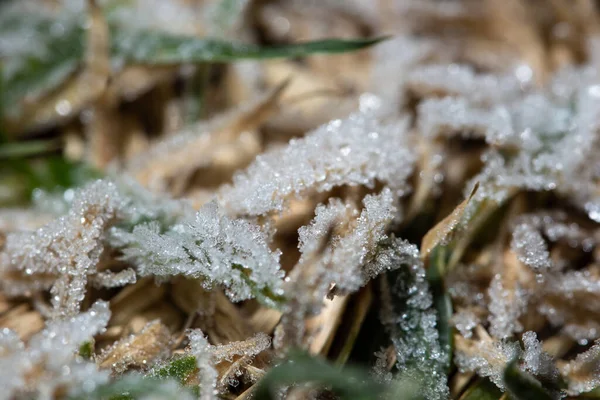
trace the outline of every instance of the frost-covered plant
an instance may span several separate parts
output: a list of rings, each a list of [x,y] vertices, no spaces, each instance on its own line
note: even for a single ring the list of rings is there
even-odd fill
[[[259,333],[246,341],[234,342],[224,345],[213,346],[208,341],[201,330],[196,329],[188,332],[189,345],[188,350],[189,354],[195,357],[198,370],[198,379],[200,383],[200,400],[207,400],[216,399],[220,389],[223,385],[218,382],[219,375],[215,366],[224,361],[233,361],[233,356],[241,356],[229,369],[232,373],[226,374],[225,378],[234,380],[242,365],[249,363],[256,355],[269,348],[271,344],[270,338],[263,333]],[[227,379],[225,385],[231,383]]]
[[[201,278],[207,289],[217,284],[225,287],[227,293],[233,301],[240,301],[258,296],[262,300],[274,306],[284,295],[281,287],[283,274],[279,267],[279,251],[270,251],[268,244],[268,237],[258,226],[241,219],[233,220],[226,216],[215,202],[210,202],[201,208],[194,217],[184,218],[176,224],[165,229],[156,221],[136,225],[131,232],[121,229],[114,229],[111,233],[110,243],[114,247],[122,250],[124,260],[134,263],[140,276],[154,276],[163,278],[176,275],[182,275],[195,278]]]
[[[437,322],[438,316],[433,307],[432,296],[425,275],[425,270],[417,247],[401,239],[390,239],[382,244],[378,253],[372,262],[378,269],[389,270],[397,270],[392,276],[392,280],[383,287],[384,306],[381,313],[382,321],[388,330],[395,348],[397,360],[396,364],[402,379],[413,380],[420,383],[423,397],[429,400],[449,398],[446,373],[449,361],[450,349],[440,343]]]
[[[5,399],[29,395],[41,399],[53,399],[59,390],[71,394],[81,391],[91,392],[99,385],[106,383],[109,379],[108,372],[100,371],[94,362],[85,361],[76,354],[80,346],[104,330],[111,316],[107,302],[98,301],[87,311],[67,318],[50,321],[43,330],[35,335],[25,344],[18,338],[17,334],[5,328],[0,331],[0,366],[2,370],[0,385],[3,389],[0,393],[0,398]]]
[[[364,208],[360,214],[351,204],[346,204],[338,199],[331,199],[327,205],[319,205],[315,211],[315,216],[311,223],[299,229],[299,247],[301,255],[299,262],[290,274],[286,284],[286,292],[295,293],[294,297],[289,299],[283,319],[283,334],[294,337],[282,338],[300,345],[304,331],[303,319],[316,313],[322,308],[324,297],[336,294],[345,294],[354,292],[392,265],[375,264],[370,262],[376,255],[381,242],[387,238],[386,229],[393,218],[396,209],[391,191],[387,188],[377,195],[367,195],[363,200]],[[336,285],[334,291],[330,293],[332,285]]]
[[[455,361],[461,371],[472,371],[483,377],[487,377],[501,389],[505,390],[504,371],[508,363],[517,359],[519,368],[530,373],[538,379],[549,384],[558,384],[559,378],[559,372],[552,357],[543,350],[536,334],[530,331],[526,332],[522,335],[523,349],[518,342],[492,339],[482,327],[478,326],[476,330],[478,339],[467,339],[457,335]],[[555,390],[552,397],[559,398],[563,396]]]
[[[88,276],[94,274],[104,248],[104,232],[118,218],[118,214],[123,204],[123,199],[112,182],[99,180],[80,190],[74,197],[72,205],[68,213],[33,232],[15,232],[7,235],[4,251],[0,254],[4,271],[17,270],[26,275],[49,274],[57,277],[51,288],[51,302],[57,314],[74,315],[79,311],[81,302],[84,298]],[[131,282],[130,278],[122,284]],[[10,280],[5,283],[10,285]]]
[[[377,182],[381,182],[390,187],[394,193],[403,194],[408,190],[407,180],[412,172],[415,156],[408,150],[407,119],[402,119],[390,122],[382,122],[374,115],[377,111],[367,110],[353,114],[345,119],[331,121],[299,139],[292,139],[285,147],[272,150],[261,155],[244,171],[235,175],[232,184],[224,187],[220,192],[220,201],[229,210],[237,214],[252,215],[260,215],[274,211],[282,211],[287,201],[293,196],[304,196],[312,191],[324,192],[341,185],[363,185],[371,187]]]

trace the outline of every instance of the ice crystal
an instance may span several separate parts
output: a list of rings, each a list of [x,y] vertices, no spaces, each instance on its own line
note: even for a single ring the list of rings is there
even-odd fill
[[[259,333],[247,340],[238,342],[233,342],[223,345],[214,346],[209,343],[200,329],[196,329],[188,332],[189,345],[188,348],[189,353],[195,357],[197,366],[199,370],[200,392],[200,400],[216,399],[218,392],[218,381],[219,375],[215,366],[223,361],[232,361],[234,355],[241,356],[237,363],[238,368],[241,362],[250,362],[254,356],[267,349],[271,343],[270,339],[265,333]],[[234,376],[237,372],[238,371],[234,371]]]
[[[456,312],[455,312],[451,319],[452,323],[464,338],[471,338],[473,329],[480,323],[480,319],[473,311],[466,309],[462,309]]]
[[[356,112],[344,120],[335,120],[318,128],[301,139],[292,139],[287,146],[267,152],[259,156],[245,171],[234,176],[233,184],[221,189],[220,196],[222,203],[229,209],[237,214],[258,215],[282,210],[291,195],[301,196],[306,194],[308,190],[327,191],[339,185],[365,185],[371,187],[378,181],[385,183],[396,193],[401,194],[407,190],[407,178],[411,174],[415,156],[408,150],[406,130],[408,121],[404,119],[387,123],[380,122],[372,116],[373,111]]]
[[[542,344],[538,341],[536,333],[531,331],[528,331],[522,334],[522,340],[524,348],[523,357],[523,363],[522,368],[536,377],[548,382],[556,382],[559,378],[559,372],[552,357],[542,349]]]
[[[522,93],[522,83],[514,76],[478,75],[468,66],[451,64],[449,65],[426,65],[413,69],[408,78],[408,86],[413,90],[422,95],[441,94],[464,97],[474,104],[491,105],[515,99]]]
[[[504,369],[508,363],[521,355],[522,351],[517,342],[496,341],[489,338],[471,341],[468,347],[468,352],[458,347],[455,356],[455,362],[461,371],[474,371],[480,376],[487,377],[497,386],[503,390],[505,389],[503,378]]]
[[[583,353],[579,354],[576,358],[562,367],[561,371],[564,376],[568,377],[568,393],[571,395],[576,395],[590,391],[600,386],[600,343],[596,342],[592,347]]]
[[[382,313],[382,321],[390,332],[391,338],[396,350],[397,366],[401,374],[405,374],[410,378],[423,382],[423,396],[427,399],[447,399],[449,395],[446,379],[446,365],[449,361],[449,348],[445,348],[440,345],[438,332],[436,328],[437,316],[433,307],[432,298],[425,276],[425,272],[417,247],[399,239],[392,239],[381,247],[373,263],[379,264],[388,269],[397,269],[385,301],[386,305]]]
[[[395,209],[393,196],[389,189],[384,189],[379,195],[367,195],[363,201],[365,207],[359,215],[354,207],[337,199],[331,199],[327,205],[319,205],[310,224],[299,229],[299,245],[301,253],[300,261],[286,280],[286,292],[296,294],[286,305],[286,312],[282,319],[283,330],[281,334],[289,336],[285,339],[300,344],[303,334],[303,319],[319,311],[326,295],[353,293],[367,283],[372,278],[395,265],[370,262],[377,252],[380,242],[387,238],[385,232],[389,223],[393,218]],[[331,285],[335,283],[335,291],[330,293]]]
[[[539,231],[530,225],[525,223],[521,223],[516,226],[513,231],[513,235],[511,243],[511,250],[517,254],[518,259],[526,265],[536,270],[545,270],[551,268],[552,264],[546,243]]]
[[[51,290],[51,300],[57,314],[74,315],[79,311],[81,302],[84,298],[88,276],[96,272],[96,266],[104,249],[103,239],[105,231],[116,218],[123,201],[114,184],[110,182],[98,180],[75,193],[69,213],[51,222],[32,233],[18,232],[7,235],[4,256],[8,261],[8,268],[22,271],[27,275],[42,273],[57,275],[57,279]]]
[[[386,238],[385,231],[394,216],[395,207],[392,192],[388,189],[384,189],[379,195],[367,195],[363,201],[364,209],[356,219],[350,223],[345,234],[341,235],[334,233],[330,246],[321,256],[318,262],[319,273],[312,276],[311,280],[322,274],[320,290],[315,291],[317,298],[324,296],[330,284],[335,282],[337,291],[346,292],[354,292],[362,286],[369,280],[385,270],[387,265],[367,263],[375,253],[379,242]],[[301,263],[308,261],[307,255],[312,257],[327,233],[329,228],[337,222],[348,223],[348,218],[354,216],[356,212],[350,205],[344,205],[340,200],[331,200],[327,206],[318,206],[316,212],[316,216],[309,226],[299,228],[299,245],[301,253]]]
[[[489,305],[489,312],[490,332],[494,337],[502,339],[509,338],[515,333],[522,331],[523,327],[518,319],[526,312],[529,297],[528,293],[520,287],[519,283],[516,283],[516,287],[510,290],[504,287],[501,274],[499,274],[493,277],[488,293],[490,298]]]
[[[418,110],[419,116],[419,126],[422,134],[431,138],[439,136],[457,134],[467,137],[500,137],[512,135],[513,131],[510,115],[505,108],[500,107],[490,110],[473,108],[465,98],[446,97],[441,99],[428,99],[419,104]]]
[[[81,390],[91,391],[98,385],[108,381],[108,373],[99,372],[95,364],[87,362],[76,356],[80,345],[102,331],[107,325],[110,315],[107,302],[98,301],[87,311],[68,318],[50,321],[42,331],[32,337],[25,346],[14,333],[7,329],[0,330],[0,363],[3,373],[0,379],[0,385],[3,389],[0,395],[4,400],[20,394],[29,394],[41,399],[51,399],[57,389],[62,388],[68,393]],[[36,374],[39,369],[44,374]]]
[[[235,302],[261,295],[265,301],[272,301],[283,294],[281,287],[283,273],[279,268],[279,251],[271,251],[268,246],[268,238],[259,226],[240,219],[234,220],[224,215],[215,202],[210,202],[201,208],[194,217],[185,218],[178,223],[163,230],[158,222],[142,223],[135,226],[131,232],[123,230],[113,232],[113,244],[122,250],[124,259],[133,263],[142,277],[150,275],[161,277],[180,275],[203,279],[206,287],[216,284],[224,286],[229,297]]]
[[[600,308],[600,304],[595,295],[600,293],[600,282],[597,276],[597,272],[589,269],[578,271],[571,271],[546,275],[543,284],[540,289],[543,300],[539,306],[538,310],[547,317],[551,324],[558,327],[562,327],[563,332],[582,344],[586,344],[591,339],[596,339],[600,332],[600,324],[593,319],[587,318],[588,313],[594,314]]]

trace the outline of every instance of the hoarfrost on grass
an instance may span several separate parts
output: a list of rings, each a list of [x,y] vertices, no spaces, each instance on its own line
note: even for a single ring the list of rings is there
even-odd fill
[[[88,311],[66,318],[49,321],[44,329],[32,337],[27,344],[22,343],[15,333],[5,328],[0,331],[0,364],[3,372],[0,378],[0,385],[3,389],[0,394],[0,398],[7,399],[26,394],[33,395],[40,399],[51,399],[58,388],[64,388],[68,394],[83,389],[91,393],[98,385],[108,382],[109,373],[99,371],[95,363],[85,361],[77,356],[77,352],[82,343],[88,341],[104,330],[110,317],[110,313],[107,302],[97,301]],[[40,367],[45,373],[31,375],[30,374]]]
[[[517,281],[514,288],[509,289],[504,287],[501,274],[497,274],[493,278],[488,291],[489,297],[489,312],[490,332],[495,338],[504,339],[511,337],[515,333],[522,332],[523,327],[519,320],[522,315],[526,312],[530,295],[522,288]]]
[[[303,196],[307,191],[314,190],[321,192],[343,185],[363,185],[371,187],[378,181],[386,184],[397,194],[404,194],[408,189],[407,180],[412,172],[415,157],[408,147],[407,127],[408,121],[404,119],[383,123],[371,114],[377,111],[367,110],[353,114],[345,119],[332,121],[309,133],[303,138],[291,140],[288,145],[282,148],[269,151],[261,155],[244,171],[235,175],[232,184],[224,187],[220,193],[220,201],[228,209],[237,214],[260,215],[275,211],[282,211],[287,201],[292,195]]]
[[[378,269],[388,269],[397,270],[387,291],[384,291],[384,307],[382,311],[382,321],[389,331],[396,351],[397,364],[400,374],[423,383],[423,395],[427,400],[448,398],[449,392],[447,384],[446,365],[449,360],[449,348],[445,348],[440,345],[437,325],[437,315],[433,307],[433,301],[425,275],[424,267],[420,259],[418,247],[398,239],[391,239],[382,245],[376,257],[372,262],[379,265]]]
[[[133,263],[141,276],[153,276],[162,277],[180,275],[203,279],[206,286],[210,287],[215,284],[224,286],[229,297],[235,302],[262,295],[267,302],[283,295],[281,287],[283,273],[279,267],[279,251],[270,251],[268,244],[268,237],[258,226],[241,219],[231,219],[224,215],[214,200],[202,207],[194,217],[184,218],[178,223],[164,230],[157,222],[141,223],[135,226],[132,231],[119,230],[113,231],[113,243],[121,248],[124,259]]]
[[[116,220],[123,201],[114,184],[110,182],[99,180],[79,190],[75,195],[69,213],[53,221],[33,232],[8,233],[2,257],[8,260],[6,269],[18,270],[27,275],[42,273],[52,274],[58,276],[51,290],[51,300],[56,314],[73,315],[79,311],[81,302],[84,298],[88,276],[96,272],[96,267],[104,249],[104,231]]]

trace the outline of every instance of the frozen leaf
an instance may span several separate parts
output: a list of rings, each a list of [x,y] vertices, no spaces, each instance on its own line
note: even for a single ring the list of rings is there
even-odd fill
[[[112,244],[121,249],[124,259],[134,263],[140,276],[149,276],[165,277],[180,275],[203,279],[205,286],[210,287],[215,284],[224,286],[229,296],[234,302],[256,297],[274,307],[281,301],[283,293],[281,288],[283,273],[279,268],[279,251],[274,252],[269,249],[267,236],[260,227],[240,219],[234,220],[224,215],[215,202],[211,202],[202,207],[194,217],[189,217],[163,230],[158,222],[142,223],[135,226],[131,232],[124,230],[116,230],[112,232]]]
[[[466,99],[448,97],[441,99],[428,99],[420,103],[418,107],[418,125],[422,134],[429,138],[444,136],[460,135],[465,138],[493,138],[498,142],[498,138],[509,137],[513,135],[513,128],[510,114],[505,108],[499,107],[490,110],[473,108]]]
[[[348,40],[338,39],[326,39],[317,41],[261,47],[257,45],[245,43],[236,43],[229,41],[211,38],[200,38],[192,36],[177,35],[153,31],[135,31],[119,30],[112,33],[112,53],[120,62],[131,63],[140,63],[152,65],[169,65],[187,63],[212,62],[229,62],[244,59],[264,59],[301,57],[319,53],[333,54],[357,50],[374,45],[385,39],[385,37]]]
[[[256,355],[270,347],[271,342],[269,337],[263,333],[258,333],[255,336],[244,341],[230,343],[216,346],[210,345],[204,335],[199,329],[188,331],[189,346],[188,347],[188,353],[195,357],[198,374],[198,379],[200,383],[200,399],[217,399],[218,389],[224,385],[218,383],[219,377],[216,367],[216,365],[224,361],[233,361],[234,356],[241,356],[237,362],[233,362],[220,380],[229,383],[229,380],[235,377],[239,371],[235,369],[250,362]],[[241,365],[238,361],[242,361]]]
[[[461,96],[476,104],[489,105],[496,104],[516,99],[522,92],[522,83],[515,76],[503,76],[476,74],[469,66],[451,64],[447,65],[425,65],[414,69],[407,78],[407,84],[410,90],[422,96],[433,95],[442,95]]]
[[[286,292],[296,294],[287,302],[282,322],[284,335],[288,336],[286,340],[298,345],[302,342],[304,331],[304,319],[315,314],[322,308],[324,299],[327,295],[352,293],[388,268],[395,268],[393,263],[373,262],[381,242],[387,238],[385,232],[394,215],[394,201],[391,191],[387,188],[377,195],[367,195],[363,201],[365,207],[361,213],[349,204],[345,204],[338,199],[331,199],[327,205],[319,205],[315,212],[315,217],[310,224],[299,229],[299,245],[301,253],[300,261],[290,274],[286,284]],[[336,289],[330,292],[333,283]]]
[[[409,151],[406,134],[407,120],[402,120],[390,123],[381,123],[368,112],[354,114],[343,120],[335,120],[319,128],[300,139],[292,139],[287,146],[267,152],[259,156],[245,171],[234,176],[232,185],[224,187],[220,193],[220,200],[229,209],[238,214],[257,215],[283,210],[287,200],[293,195],[304,196],[311,190],[326,191],[340,185],[365,185],[371,187],[378,181],[385,183],[395,192],[401,194],[409,188],[406,181],[412,171],[415,156]]]
[[[446,372],[450,349],[441,344],[437,324],[438,320],[425,274],[425,270],[416,247],[400,240],[394,239],[382,246],[374,261],[397,271],[391,275],[389,286],[384,293],[384,306],[382,312],[382,321],[388,330],[395,348],[400,379],[410,379],[420,383],[423,397],[427,399],[446,399],[449,394]]]
[[[2,256],[8,260],[8,269],[23,271],[27,275],[45,273],[57,275],[57,279],[51,290],[53,306],[57,314],[73,315],[78,312],[85,293],[88,276],[96,272],[96,266],[104,249],[104,232],[116,219],[123,200],[113,183],[99,180],[78,191],[74,196],[71,208],[66,215],[51,222],[32,233],[26,232],[12,233],[7,235],[5,247]]]

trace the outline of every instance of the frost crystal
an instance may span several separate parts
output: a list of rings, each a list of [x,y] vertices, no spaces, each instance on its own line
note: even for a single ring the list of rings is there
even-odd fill
[[[415,157],[407,146],[407,120],[403,119],[395,122],[381,123],[370,114],[374,111],[354,113],[346,119],[332,121],[301,138],[291,140],[287,146],[267,152],[259,156],[245,171],[234,176],[233,183],[221,190],[220,198],[225,207],[238,214],[257,215],[283,210],[285,204],[291,195],[302,196],[309,190],[326,191],[341,185],[365,185],[371,187],[378,181],[385,183],[394,191],[402,195],[407,189],[407,179],[411,173]]]
[[[518,259],[526,265],[536,270],[546,270],[551,268],[552,264],[546,243],[539,231],[530,225],[525,223],[517,225],[514,229],[511,244],[511,248],[517,255]]]
[[[480,323],[480,319],[475,313],[470,310],[466,309],[462,309],[456,312],[455,312],[451,319],[451,321],[453,324],[463,337],[467,338],[471,338],[473,329]]]
[[[487,377],[502,390],[504,390],[503,372],[507,364],[514,359],[520,356],[522,352],[518,342],[495,341],[488,337],[477,340],[471,340],[458,337],[457,346],[457,350],[455,354],[455,362],[461,371],[472,371],[483,377]]]
[[[492,110],[478,109],[472,107],[466,99],[448,97],[441,99],[428,99],[420,103],[418,107],[419,119],[419,127],[422,134],[427,137],[432,138],[440,136],[460,134],[466,137],[502,137],[512,135],[513,131],[510,115],[505,108],[499,107]]]
[[[524,347],[523,360],[522,368],[536,377],[541,378],[545,381],[550,382],[556,382],[559,378],[559,372],[555,365],[552,357],[547,353],[543,351],[541,343],[537,340],[537,336],[535,332],[529,331],[522,334],[522,339]]]
[[[195,329],[188,332],[189,345],[188,352],[196,358],[196,363],[199,370],[200,392],[200,399],[204,400],[217,399],[218,387],[224,384],[219,385],[218,381],[219,375],[215,366],[224,361],[232,361],[234,356],[242,356],[227,369],[232,370],[234,375],[240,372],[235,368],[240,367],[245,363],[249,363],[256,355],[270,347],[271,343],[270,339],[265,333],[259,333],[247,340],[238,342],[233,342],[223,345],[214,346],[209,344],[203,333],[199,329]],[[227,380],[223,383],[227,384],[232,381]],[[231,372],[227,372],[225,378]]]
[[[133,263],[141,276],[151,275],[160,277],[178,275],[183,275],[203,279],[206,287],[216,284],[223,285],[229,297],[235,302],[258,296],[264,301],[272,302],[283,295],[281,287],[283,273],[279,268],[279,251],[274,252],[269,249],[267,236],[258,226],[240,219],[233,220],[224,215],[215,202],[211,202],[202,207],[193,218],[189,217],[163,231],[157,222],[143,223],[136,225],[131,233],[123,230],[113,232],[113,245],[122,249],[124,259]]]
[[[189,345],[189,351],[196,359],[196,364],[199,370],[200,392],[199,400],[211,400],[217,398],[217,392],[216,387],[217,385],[218,373],[214,366],[214,362],[211,351],[211,347],[201,330],[193,330],[188,333]]]
[[[449,361],[449,349],[440,346],[438,331],[436,327],[437,314],[432,308],[432,297],[425,276],[425,271],[420,259],[417,247],[397,239],[393,239],[383,245],[373,262],[391,269],[398,269],[389,288],[388,294],[384,291],[385,306],[382,312],[382,321],[390,332],[392,340],[396,350],[398,370],[410,378],[423,382],[423,396],[427,399],[445,399],[449,397],[449,392],[446,380],[446,365]]]
[[[99,180],[78,191],[74,196],[72,205],[68,214],[53,221],[32,233],[12,233],[7,235],[4,255],[8,260],[10,269],[22,271],[27,275],[40,274],[50,274],[57,275],[57,279],[51,289],[52,303],[57,314],[74,315],[79,311],[81,302],[84,298],[88,276],[96,272],[96,266],[104,249],[103,240],[104,232],[116,218],[123,201],[114,184],[110,182]]]
[[[3,389],[0,398],[5,399],[12,398],[20,394],[29,394],[41,399],[51,399],[58,388],[66,389],[69,394],[84,388],[90,392],[98,385],[108,381],[108,373],[99,372],[95,364],[84,361],[75,356],[80,345],[102,331],[107,325],[110,315],[107,302],[98,301],[88,311],[65,319],[59,319],[49,322],[43,331],[33,336],[27,345],[23,344],[14,333],[7,329],[0,330],[0,364],[3,372],[0,378],[0,385]],[[45,372],[37,375],[38,369]]]
[[[488,292],[490,297],[489,312],[490,331],[493,336],[497,338],[503,339],[511,337],[514,333],[522,331],[523,328],[518,319],[526,312],[529,296],[525,290],[517,283],[515,288],[511,290],[503,287],[502,277],[498,274],[493,278]]]
[[[592,347],[583,353],[579,354],[574,360],[568,363],[561,368],[562,374],[568,378],[568,393],[573,396],[593,390],[600,385],[600,343],[596,342]]]
[[[477,75],[469,66],[452,64],[448,65],[428,65],[415,68],[408,77],[408,85],[411,90],[423,96],[430,95],[443,95],[462,96],[475,104],[483,104],[487,105],[496,104],[515,99],[522,93],[521,82],[514,76]]]
[[[334,231],[330,246],[321,254],[316,267],[318,272],[312,275],[309,279],[321,282],[319,288],[312,293],[319,302],[324,297],[331,283],[335,283],[337,292],[348,293],[356,291],[369,280],[385,270],[386,265],[367,263],[375,253],[380,242],[386,238],[385,231],[394,216],[393,196],[389,189],[384,189],[379,195],[367,195],[363,201],[365,207],[356,220],[347,221],[358,213],[351,207],[338,200],[331,200],[327,206],[318,206],[316,212],[316,216],[309,226],[303,227],[299,230],[301,258],[300,263],[307,262],[314,254],[330,228],[341,222],[345,229],[345,234],[340,234]]]

